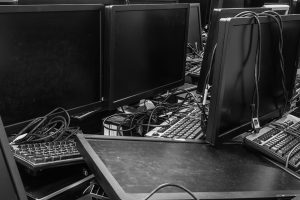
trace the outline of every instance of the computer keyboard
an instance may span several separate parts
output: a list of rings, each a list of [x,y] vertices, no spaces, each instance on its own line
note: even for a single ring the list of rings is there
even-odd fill
[[[200,74],[201,65],[202,61],[202,58],[195,58],[187,57],[186,60],[185,75],[190,75],[199,76]]]
[[[73,140],[69,140],[65,141],[46,142],[42,143],[32,143],[28,144],[12,145],[11,146],[12,151],[17,162],[18,162],[33,171],[40,170],[48,168],[79,163],[83,162],[83,158],[78,151],[76,146],[76,142]]]
[[[245,138],[245,144],[250,147],[255,149],[276,160],[286,165],[288,160],[288,166],[296,170],[300,170],[300,118],[294,116],[290,114],[280,119],[270,123],[265,126],[256,134],[251,134]]]
[[[186,70],[185,75],[189,75],[200,76],[200,69],[201,69],[200,65],[191,65],[193,66],[186,67]]]
[[[146,133],[146,136],[151,137],[157,137],[175,139],[179,139],[186,140],[190,139],[192,140],[201,138],[203,136],[203,132],[201,128],[201,113],[197,107],[191,107],[180,110],[177,115],[175,115],[170,118],[162,123],[160,124],[163,125],[171,125],[169,126],[157,127]]]

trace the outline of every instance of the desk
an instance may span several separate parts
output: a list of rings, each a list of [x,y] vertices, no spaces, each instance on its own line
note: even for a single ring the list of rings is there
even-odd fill
[[[166,140],[123,137],[106,137],[100,136],[87,135],[83,136],[78,136],[79,140],[87,142],[83,146],[89,145],[89,153],[83,148],[79,148],[87,161],[91,169],[96,175],[97,179],[107,193],[114,199],[122,197],[127,200],[128,195],[136,199],[143,198],[145,194],[150,192],[159,185],[165,183],[175,183],[184,186],[197,194],[197,197],[201,199],[216,199],[229,198],[272,197],[284,195],[300,195],[300,181],[290,175],[244,147],[245,146],[235,144],[229,145],[225,145],[215,148],[203,143],[166,142]],[[167,193],[180,192],[172,188],[163,190],[162,198]],[[100,168],[92,160],[105,163],[105,168]],[[106,175],[109,173],[113,177],[108,180]],[[94,153],[90,151],[94,148]],[[119,191],[115,188],[121,188]],[[185,194],[184,198],[188,198]]]

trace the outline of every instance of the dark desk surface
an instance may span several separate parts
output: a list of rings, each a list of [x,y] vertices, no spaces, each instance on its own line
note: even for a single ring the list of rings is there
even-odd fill
[[[300,193],[300,181],[259,156],[250,151],[241,145],[224,145],[218,148],[212,147],[206,144],[192,143],[157,142],[149,141],[133,141],[121,139],[103,139],[103,137],[97,138],[87,136],[87,140],[90,146],[94,149],[116,181],[126,193],[149,193],[160,184],[167,183],[175,183],[184,186],[194,192],[202,193],[243,192],[268,192],[279,194],[289,194]],[[176,188],[161,190],[164,192],[179,192]],[[285,191],[277,193],[273,191]]]

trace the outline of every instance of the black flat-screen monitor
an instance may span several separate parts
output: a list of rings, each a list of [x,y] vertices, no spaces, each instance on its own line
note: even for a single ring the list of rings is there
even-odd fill
[[[219,21],[222,17],[223,18],[233,17],[239,13],[246,11],[250,11],[258,13],[260,13],[267,10],[270,10],[270,8],[224,8],[220,9],[214,9],[212,15],[211,20],[209,26],[208,38],[207,39],[200,72],[200,76],[198,82],[198,89],[197,87],[198,92],[202,93],[204,90],[206,81],[209,85],[212,85],[213,73],[214,69],[211,65],[211,63],[213,59],[213,50],[215,46],[217,43],[217,39],[219,31]],[[206,78],[209,72],[209,76],[207,82],[206,79]],[[209,71],[210,67],[211,69],[210,74]]]
[[[174,3],[178,3],[178,0],[129,0],[127,1],[131,4],[161,4]]]
[[[293,14],[300,14],[300,0],[296,0],[292,1],[289,5],[290,5],[290,13]]]
[[[243,8],[244,6],[244,1],[242,0],[221,0],[223,1],[222,4],[222,8]]]
[[[78,109],[96,106],[101,100],[101,17],[103,5],[16,5],[14,6],[0,6],[0,58],[1,62],[0,69],[0,111],[5,126],[32,119],[45,114],[57,107],[63,107],[69,110],[77,108]]]
[[[27,200],[27,199],[23,184],[17,167],[11,151],[9,145],[5,130],[4,129],[3,124],[1,118],[0,119],[0,173],[0,189],[1,199],[6,200]]]
[[[207,27],[209,31],[209,25],[211,22],[212,14],[214,9],[222,8],[222,6],[223,0],[211,0],[209,9],[208,10],[208,24],[207,22],[208,27]]]
[[[170,183],[182,186],[188,189],[195,195],[196,199],[261,199],[275,200],[278,196],[290,199],[299,192],[300,181],[296,178],[258,156],[252,153],[241,145],[227,145],[217,148],[211,148],[208,144],[195,141],[193,142],[185,142],[173,140],[153,138],[131,137],[108,137],[96,135],[78,134],[78,148],[85,159],[89,167],[104,190],[110,199],[117,200],[140,200],[144,199],[156,188],[160,185],[166,183]],[[184,191],[175,187],[167,187],[160,190],[148,200],[189,200],[194,199]]]
[[[298,0],[244,0],[244,3],[245,7],[261,7],[265,5],[272,4],[277,5],[275,4],[279,4],[283,5],[281,4],[289,5],[291,7],[296,4]]]
[[[16,3],[16,4],[21,5],[32,5],[55,4],[101,4],[105,5],[116,4],[120,4],[125,3],[125,0],[124,1],[122,0],[18,0]]]
[[[157,4],[174,3],[178,3],[178,0],[127,0],[129,1],[123,0],[19,0],[14,4],[23,5],[43,4],[94,4],[113,5],[119,5],[128,3],[133,4]]]
[[[149,97],[184,84],[185,62],[188,27],[189,4],[153,4],[151,5],[136,5],[110,6],[106,7],[106,21],[108,25],[106,30],[105,39],[105,49],[104,68],[105,72],[104,81],[106,90],[105,95],[106,100],[110,107],[116,107],[137,102],[141,99]]]
[[[200,4],[198,3],[194,3],[190,4],[190,6],[189,22],[188,39],[188,43],[194,47],[197,47],[198,50],[202,50],[203,46],[202,41],[202,36],[201,38],[202,33],[201,20],[201,15]]]
[[[252,105],[255,86],[255,81],[254,74],[258,35],[257,26],[251,18],[228,18],[220,21],[218,40],[218,46],[215,57],[212,94],[209,110],[208,122],[206,136],[208,142],[214,144],[233,137],[238,134],[251,129],[250,123],[252,119],[251,103]],[[284,90],[282,84],[282,73],[280,67],[278,44],[279,34],[277,25],[269,17],[259,17],[261,24],[261,47],[261,65],[259,69],[259,80],[258,84],[259,92],[259,118],[262,125],[273,119],[281,116],[285,106]],[[282,16],[283,26],[283,45],[284,71],[286,80],[285,84],[288,100],[292,97],[294,87],[299,55],[300,15]]]
[[[208,16],[209,14],[208,21],[208,26],[211,22],[213,11],[214,9],[223,8],[243,8],[248,6],[244,6],[244,0],[211,0],[209,11]],[[260,6],[255,6],[258,7]]]
[[[264,4],[269,3],[278,3],[283,0],[244,0],[244,3],[245,7],[262,7]],[[290,0],[286,0],[288,1]]]
[[[189,3],[191,4],[196,3],[200,3],[201,15],[201,22],[202,28],[206,26],[208,22],[208,15],[210,7],[211,1],[212,0],[178,0],[179,3]]]
[[[266,4],[262,7],[269,8],[275,12],[276,12],[280,15],[287,15],[290,11],[289,12],[290,7],[289,5],[281,4]]]

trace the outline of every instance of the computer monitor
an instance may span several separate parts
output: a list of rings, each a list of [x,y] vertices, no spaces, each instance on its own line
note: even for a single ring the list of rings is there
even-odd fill
[[[127,0],[129,1],[125,0],[18,0],[17,3],[19,5],[24,5],[43,4],[94,4],[113,5],[117,5],[129,3],[132,4],[156,4],[161,3],[159,4],[170,3],[176,3],[179,1],[177,0]],[[15,0],[6,0],[9,1],[17,1]]]
[[[191,3],[189,4],[196,3],[200,3],[201,15],[201,22],[202,28],[206,26],[208,22],[208,15],[211,2],[211,0],[178,0],[179,3]]]
[[[209,7],[208,22],[208,26],[211,22],[213,11],[214,9],[223,8],[244,8],[244,1],[242,0],[211,0],[210,9]]]
[[[161,4],[174,3],[178,3],[178,0],[129,0],[127,1],[131,4]]]
[[[214,144],[235,136],[243,131],[250,130],[252,118],[251,104],[253,103],[253,98],[255,86],[254,70],[258,36],[257,29],[257,24],[250,18],[227,18],[220,21],[218,40],[219,45],[216,52],[214,67],[212,95],[209,110],[206,138],[209,143]],[[282,74],[280,68],[278,44],[279,35],[276,23],[271,19],[267,17],[259,17],[261,24],[261,30],[262,34],[261,41],[262,46],[261,53],[261,57],[260,76],[258,84],[259,92],[259,114],[261,126],[273,119],[281,116],[285,106],[284,90],[282,84]],[[282,17],[283,25],[283,56],[285,65],[284,68],[286,82],[285,83],[288,99],[292,97],[295,82],[296,72],[298,65],[300,38],[300,15],[287,15]]]
[[[206,82],[210,85],[212,85],[213,74],[214,68],[209,66],[211,65],[213,58],[213,50],[215,46],[217,43],[217,39],[219,31],[219,21],[222,17],[223,18],[233,17],[239,13],[246,11],[250,11],[258,13],[260,13],[267,10],[270,10],[270,8],[224,8],[220,9],[214,9],[213,12],[211,20],[209,26],[208,38],[207,38],[205,50],[204,52],[202,64],[200,72],[200,76],[198,82],[198,86],[197,91],[201,93],[203,93],[206,83]],[[208,81],[207,78],[208,72],[209,74]],[[211,71],[209,73],[209,71],[211,67]]]
[[[289,4],[290,0],[244,0],[244,3],[245,7],[261,7],[265,4],[272,4],[285,3]]]
[[[101,101],[101,28],[102,12],[103,6],[98,5],[16,5],[14,6],[0,6],[0,58],[1,62],[0,69],[0,111],[5,126],[32,119],[45,114],[57,107],[63,107],[69,110],[82,110],[97,106]]]
[[[244,3],[243,0],[223,0],[223,8],[242,8],[244,7]]]
[[[105,38],[105,51],[104,80],[106,91],[104,97],[111,108],[137,102],[141,99],[150,97],[181,85],[184,83],[186,48],[187,43],[189,4],[153,4],[151,5],[128,5],[110,6],[106,7],[106,21],[109,25],[106,31]]]
[[[292,1],[289,5],[290,5],[290,13],[293,14],[300,14],[300,0],[296,0]]]
[[[289,7],[290,9],[289,5],[279,4],[265,4],[263,7],[272,9],[274,11],[281,15],[287,15],[289,12]]]
[[[210,5],[208,12],[208,21],[207,26],[208,24],[208,27],[211,22],[212,14],[214,9],[221,8],[222,8],[222,5],[223,1],[221,0],[211,0]]]
[[[27,199],[23,184],[17,167],[11,151],[9,145],[5,130],[4,129],[3,124],[1,118],[0,119],[0,172],[1,170],[0,177],[0,189],[1,199],[6,200],[27,200]]]
[[[218,4],[214,3],[214,5],[218,5],[218,7],[215,7],[212,9],[217,8],[243,8],[244,6],[244,1],[242,0],[212,0],[213,2],[219,2],[217,3]]]
[[[139,137],[107,137],[98,135],[78,134],[76,137],[79,151],[84,157],[89,167],[94,174],[96,179],[110,199],[117,200],[127,200],[131,199],[138,200],[146,199],[157,200],[185,200],[198,199],[196,200],[211,199],[217,200],[226,199],[236,200],[246,199],[275,200],[279,197],[287,197],[281,200],[289,200],[299,193],[300,181],[296,178],[265,159],[252,153],[241,145],[225,145],[219,148],[210,148],[208,145],[198,141],[186,142],[175,140]],[[182,190],[176,187],[164,187],[166,183],[174,184],[186,188],[194,194],[195,199]],[[154,190],[161,186],[163,187],[150,198],[145,198]]]
[[[201,34],[202,36],[201,18],[201,14],[200,5],[199,3],[193,3],[191,4],[190,5],[189,23],[188,38],[188,43],[199,50],[202,50],[203,48],[202,39]]]
[[[52,4],[101,4],[105,5],[116,4],[121,4],[125,3],[125,0],[17,0],[17,3],[15,4],[22,5],[35,5]]]

